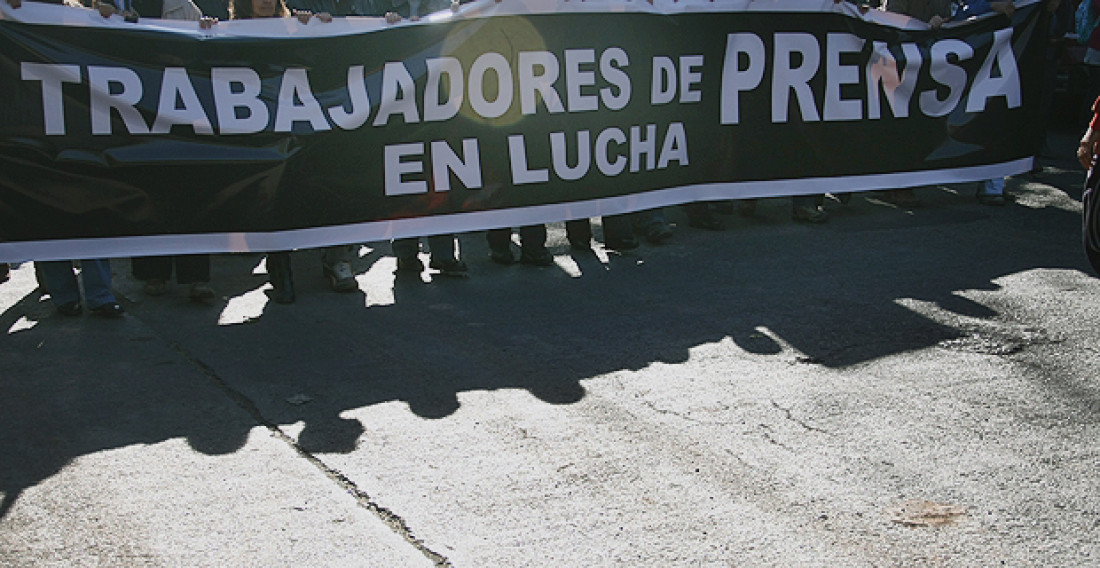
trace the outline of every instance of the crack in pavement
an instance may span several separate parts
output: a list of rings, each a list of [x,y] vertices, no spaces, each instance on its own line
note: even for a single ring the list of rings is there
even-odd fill
[[[440,568],[450,568],[454,565],[444,556],[432,550],[420,539],[416,537],[404,519],[389,509],[373,501],[371,497],[346,476],[303,448],[275,424],[266,418],[252,400],[241,392],[232,388],[217,373],[214,369],[185,350],[178,343],[168,342],[168,346],[178,353],[210,379],[218,389],[224,393],[238,406],[244,410],[259,424],[265,427],[276,437],[295,451],[298,456],[304,459],[319,470],[328,478],[333,481],[356,500],[357,504],[372,513],[397,534]]]
[[[762,437],[768,442],[790,452],[794,451],[792,448],[781,442],[773,436],[771,428],[766,424],[762,423],[758,425],[760,428]]]
[[[812,426],[794,417],[791,409],[783,407],[773,400],[770,400],[773,407],[784,412],[787,419],[802,427],[804,429],[808,431],[816,432],[831,435],[831,432],[823,429]]]
[[[658,414],[664,415],[673,416],[692,423],[703,425],[731,425],[736,423],[736,419],[710,420],[706,420],[689,415],[690,411],[695,409],[690,409],[686,412],[665,408],[658,407],[654,401],[648,400],[641,400],[642,404]],[[701,408],[696,410],[704,411],[729,410],[729,406],[724,404],[718,403],[721,409],[709,408]]]

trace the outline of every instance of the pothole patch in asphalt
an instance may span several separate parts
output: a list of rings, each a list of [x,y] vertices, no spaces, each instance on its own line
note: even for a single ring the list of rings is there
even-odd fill
[[[887,514],[892,522],[909,527],[938,527],[952,524],[967,515],[967,509],[962,506],[951,504],[938,503],[926,500],[911,500],[887,510]]]
[[[1047,341],[1040,333],[1025,333],[1020,337],[1014,337],[1007,334],[984,331],[970,333],[960,337],[939,341],[936,346],[946,349],[961,352],[1002,356],[1018,353],[1027,347]]]

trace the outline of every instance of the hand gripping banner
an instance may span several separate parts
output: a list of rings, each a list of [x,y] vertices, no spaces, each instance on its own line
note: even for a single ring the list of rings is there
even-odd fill
[[[1046,16],[1041,4],[1023,2],[1012,17],[992,15],[934,30],[907,17],[825,1],[481,0],[416,21],[389,25],[379,18],[346,18],[302,24],[294,18],[221,22],[206,31],[193,22],[104,19],[96,11],[27,2],[16,10],[0,3],[0,261],[291,249],[567,220],[695,201],[869,190],[986,179],[1029,170],[1037,130]]]

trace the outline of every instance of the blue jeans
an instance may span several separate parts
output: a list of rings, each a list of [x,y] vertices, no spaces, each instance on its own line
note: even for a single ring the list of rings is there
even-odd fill
[[[86,259],[81,261],[81,274],[84,286],[85,298],[89,308],[93,309],[117,301],[111,291],[111,269],[108,259]],[[72,261],[51,261],[38,263],[41,267],[53,304],[57,306],[80,301],[79,285],[73,270]]]
[[[1002,176],[1001,178],[994,178],[983,182],[979,192],[980,195],[1004,195],[1005,180]]]

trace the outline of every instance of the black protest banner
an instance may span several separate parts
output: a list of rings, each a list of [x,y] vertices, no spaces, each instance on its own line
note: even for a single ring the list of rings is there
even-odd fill
[[[744,2],[625,3],[540,1],[511,5],[490,0],[414,24],[386,26],[378,20],[352,18],[303,26],[295,20],[224,22],[205,33],[192,23],[127,24],[81,14],[89,11],[28,3],[0,21],[0,193],[0,260],[286,249],[556,221],[694,201],[862,190],[983,179],[1027,170],[1034,144],[1045,33],[1041,4],[1023,4],[1011,19],[997,15],[933,31],[898,16],[877,12],[864,16],[846,4],[790,1],[782,12],[743,8]]]

